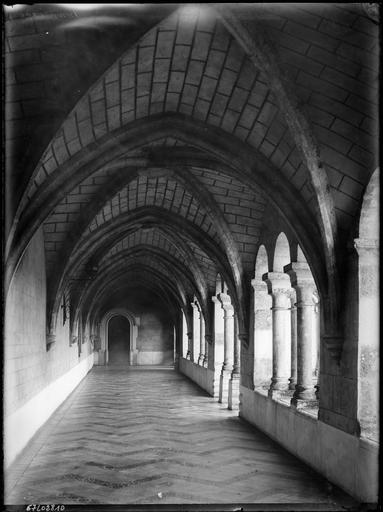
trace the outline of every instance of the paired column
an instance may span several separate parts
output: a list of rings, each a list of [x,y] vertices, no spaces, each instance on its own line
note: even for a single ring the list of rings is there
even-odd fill
[[[233,359],[233,367],[230,378],[229,382],[228,399],[228,408],[232,410],[237,410],[239,407],[239,396],[240,374],[240,341],[238,335],[238,321],[236,316],[234,316],[234,320]]]
[[[205,325],[201,309],[199,312],[200,332],[200,350],[199,354],[198,363],[199,365],[203,366],[205,358],[205,353],[206,355],[205,348],[206,341],[205,338]]]
[[[212,301],[214,304],[214,341],[211,346],[209,352],[210,363],[214,369],[214,397],[219,398],[220,378],[224,357],[224,312],[220,301],[217,296],[213,296]]]
[[[200,334],[201,336],[200,327],[200,308],[197,302],[195,301],[191,303],[193,310],[193,351],[191,360],[198,364],[200,357],[199,353],[200,347]]]
[[[297,382],[297,316],[296,297],[296,293],[292,290],[293,292],[291,298],[291,375],[289,381],[290,381],[289,388],[290,390],[294,390]]]
[[[190,331],[188,333],[187,331],[188,346],[188,350],[186,355],[186,359],[193,361],[194,356],[193,349],[193,333],[194,332]]]
[[[220,379],[219,398],[218,402],[223,403],[228,400],[228,384],[233,368],[234,344],[234,309],[231,303],[230,295],[220,293],[218,297],[222,305],[224,312],[224,359],[221,371]]]
[[[285,267],[285,271],[290,275],[291,282],[296,291],[297,301],[297,382],[291,404],[296,407],[302,406],[309,402],[316,400],[315,389],[313,383],[313,366],[312,361],[313,357],[312,350],[313,341],[312,337],[313,329],[313,311],[314,307],[313,296],[315,285],[308,263],[292,263]]]
[[[271,384],[269,390],[269,396],[276,396],[288,390],[289,386],[289,379],[291,372],[291,298],[291,288],[289,276],[281,272],[269,272],[262,277],[267,284],[269,292],[272,296],[272,314],[273,336],[273,354],[272,375]]]

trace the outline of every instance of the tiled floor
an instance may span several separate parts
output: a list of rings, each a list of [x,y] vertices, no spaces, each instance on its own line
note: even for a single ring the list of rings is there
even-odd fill
[[[229,411],[184,377],[171,369],[157,369],[110,367],[95,367],[35,437],[10,470],[6,480],[5,504],[39,503],[88,504],[149,504],[216,503],[248,504],[255,503],[296,504],[309,511],[307,504],[312,504],[312,510],[329,510],[352,509],[356,504],[351,498],[331,486],[324,480],[261,433],[242,421],[235,412]]]

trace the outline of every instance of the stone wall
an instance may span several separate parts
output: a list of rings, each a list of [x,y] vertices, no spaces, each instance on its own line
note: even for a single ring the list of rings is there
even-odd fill
[[[377,502],[378,490],[379,444],[352,435],[319,421],[315,418],[269,398],[242,386],[240,390],[240,416],[254,425],[283,446],[294,455],[301,459],[314,469],[322,474],[330,481],[336,484],[361,502],[370,503]]]
[[[53,412],[63,401],[86,374],[93,365],[92,349],[89,342],[83,343],[80,357],[77,345],[69,346],[69,321],[64,326],[59,320],[55,342],[47,352],[46,345],[46,283],[42,227],[33,237],[20,263],[11,283],[6,299],[5,310],[4,341],[4,414],[5,443],[4,448],[6,465],[10,463]]]
[[[128,296],[124,295],[123,297],[115,296],[104,308],[105,312],[112,309],[121,309],[129,311],[138,321],[136,346],[137,352],[137,364],[140,365],[152,364],[157,365],[172,365],[174,361],[174,322],[166,306],[162,304],[158,297],[151,296],[148,292],[143,289],[133,289]]]

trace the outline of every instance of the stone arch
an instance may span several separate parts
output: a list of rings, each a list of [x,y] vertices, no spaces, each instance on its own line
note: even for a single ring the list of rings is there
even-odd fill
[[[291,260],[290,251],[290,245],[287,237],[283,231],[278,236],[276,242],[274,251],[273,264],[273,272],[283,272],[285,266],[289,264]]]
[[[108,326],[111,319],[116,316],[123,316],[129,321],[130,327],[130,365],[137,365],[137,342],[138,328],[140,324],[140,318],[124,308],[116,308],[107,312],[101,320],[100,328],[101,348],[98,355],[98,364],[106,365],[108,362]]]

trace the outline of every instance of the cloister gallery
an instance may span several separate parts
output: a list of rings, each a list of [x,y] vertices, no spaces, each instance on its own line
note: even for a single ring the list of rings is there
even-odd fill
[[[377,4],[257,4],[37,4],[4,6],[5,94],[4,355],[4,444],[7,503],[158,503],[232,503],[297,502],[286,490],[276,495],[272,476],[264,476],[262,496],[257,496],[260,451],[237,452],[224,460],[196,459],[199,445],[209,452],[236,449],[235,430],[225,433],[224,445],[217,444],[225,425],[237,425],[250,445],[258,435],[268,450],[276,449],[358,503],[378,503],[379,331],[379,196],[378,121],[379,25]],[[187,445],[189,455],[167,479],[146,463],[146,476],[128,477],[134,465],[121,467],[136,452],[136,467],[143,463],[137,452],[150,439],[146,452],[153,455],[153,443],[177,442],[178,458]],[[44,464],[35,445],[44,435]],[[154,493],[154,481],[174,490]],[[166,419],[174,426],[153,435]],[[55,480],[68,487],[52,495]],[[146,483],[145,491],[131,491],[143,478]],[[302,501],[320,501],[313,492]],[[119,457],[119,466],[107,461],[109,456]],[[135,414],[135,425],[123,423]]]

